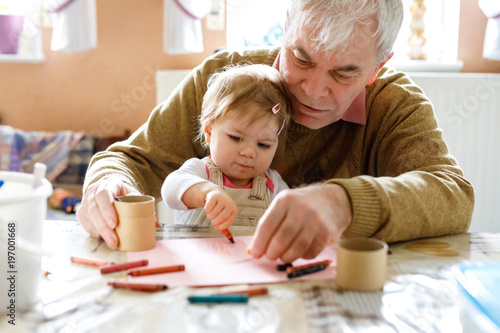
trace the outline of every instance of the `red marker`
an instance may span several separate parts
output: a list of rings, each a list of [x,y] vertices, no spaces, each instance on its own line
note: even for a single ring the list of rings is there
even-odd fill
[[[225,230],[221,230],[220,232],[225,235],[228,240],[232,243],[235,243],[233,237],[233,236],[229,230],[230,229],[223,229]]]
[[[184,271],[186,266],[182,265],[176,265],[174,266],[169,266],[159,267],[147,269],[134,270],[129,272],[128,275],[133,276],[140,276],[158,274],[166,273]]]
[[[128,262],[121,264],[110,265],[101,267],[100,270],[101,274],[104,274],[116,272],[129,269],[138,267],[147,266],[148,264],[148,260],[139,260],[141,261],[129,262]]]
[[[250,289],[237,291],[223,292],[216,294],[219,295],[238,294],[246,294],[249,296],[254,296],[259,295],[268,294],[268,288],[257,288],[255,289]]]
[[[139,283],[117,282],[108,282],[108,285],[112,286],[113,288],[122,289],[127,289],[131,290],[138,291],[152,292],[165,290],[168,288],[167,285],[161,284],[143,284]]]

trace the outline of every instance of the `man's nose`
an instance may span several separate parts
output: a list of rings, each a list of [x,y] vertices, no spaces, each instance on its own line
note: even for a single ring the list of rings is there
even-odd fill
[[[324,78],[320,76],[316,75],[314,76],[306,77],[302,82],[302,88],[306,95],[310,98],[317,98],[326,97],[328,94],[328,88]]]

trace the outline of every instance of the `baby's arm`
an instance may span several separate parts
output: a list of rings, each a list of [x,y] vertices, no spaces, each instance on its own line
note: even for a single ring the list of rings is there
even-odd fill
[[[192,186],[184,194],[181,200],[188,208],[197,208],[204,207],[208,219],[209,219],[216,230],[224,230],[231,226],[234,222],[238,212],[236,203],[234,201],[222,188],[210,182],[203,182]]]
[[[233,200],[224,192],[222,188],[208,181],[205,163],[198,158],[192,158],[187,161],[177,170],[172,173],[166,178],[161,191],[163,200],[170,209],[184,210],[204,207],[208,218],[217,230],[222,230],[232,225],[237,215],[237,207]]]
[[[188,207],[183,203],[182,198],[186,191],[191,187],[196,184],[205,182],[208,183],[208,180],[206,170],[206,165],[199,159],[195,158],[191,158],[184,163],[179,169],[169,174],[165,180],[161,189],[161,193],[163,200],[169,208],[177,210],[186,210],[193,207]]]

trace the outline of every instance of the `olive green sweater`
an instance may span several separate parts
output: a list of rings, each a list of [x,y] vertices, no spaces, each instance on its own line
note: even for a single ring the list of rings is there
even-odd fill
[[[366,87],[366,126],[341,120],[318,130],[312,130],[293,122],[289,126],[286,152],[270,166],[279,172],[290,187],[324,181],[341,184],[348,192],[353,208],[353,221],[344,236],[369,236],[379,238],[388,242],[464,232],[468,229],[473,209],[474,195],[472,186],[465,178],[455,159],[450,155],[437,124],[432,105],[422,91],[403,73],[383,67],[374,83]],[[198,127],[197,118],[200,113],[202,98],[206,92],[208,75],[229,63],[250,62],[272,65],[280,49],[266,50],[249,50],[242,52],[220,52],[207,59],[186,78],[166,101],[153,110],[148,121],[127,140],[113,145],[107,151],[98,153],[93,157],[85,182],[85,187],[106,175],[114,175],[144,193],[160,198],[160,190],[165,177],[192,157],[202,158],[210,153],[199,143],[194,141]]]

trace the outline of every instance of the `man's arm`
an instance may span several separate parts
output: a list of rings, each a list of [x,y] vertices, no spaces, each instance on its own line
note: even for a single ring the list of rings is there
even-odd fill
[[[474,193],[472,185],[464,176],[455,159],[450,155],[435,116],[431,103],[419,88],[399,73],[387,73],[381,81],[368,88],[367,102],[371,104],[369,118],[366,127],[362,155],[366,157],[361,166],[365,175],[348,179],[334,179],[330,181],[344,187],[348,193],[353,207],[353,220],[349,229],[343,234],[347,237],[356,236],[374,237],[390,242],[466,232],[470,224],[474,203]]]
[[[194,142],[197,114],[201,106],[201,100],[206,86],[203,85],[200,72],[195,70],[178,90],[166,101],[153,111],[147,123],[140,128],[127,140],[113,144],[107,150],[94,155],[86,175],[84,186],[84,194],[81,205],[77,213],[78,218],[84,228],[94,237],[102,236],[110,248],[116,247],[118,240],[114,229],[117,223],[117,215],[113,206],[113,197],[134,192],[138,192],[159,197],[162,183],[168,173],[174,171],[188,158],[196,156],[202,156],[205,152],[204,148]]]
[[[419,89],[400,73],[381,79],[368,89],[367,104],[371,106],[366,127],[355,135],[355,140],[359,142],[360,151],[358,160],[353,153],[349,160],[351,174],[355,171],[360,174],[349,178],[331,178],[325,184],[335,184],[338,188],[328,188],[323,185],[306,195],[303,188],[288,191],[286,196],[276,198],[269,212],[260,222],[250,250],[255,257],[264,255],[289,261],[301,257],[307,257],[319,251],[310,249],[313,245],[320,249],[343,236],[348,237],[359,236],[379,238],[388,242],[466,232],[469,226],[474,203],[474,192],[471,184],[464,177],[454,158],[449,153],[436,120],[431,104]],[[290,241],[284,234],[298,235],[298,230],[321,230],[325,233],[306,231]],[[297,214],[294,205],[298,205],[310,214]],[[294,219],[295,226],[288,222],[288,215],[298,216]],[[344,200],[339,188],[343,189],[348,200]],[[274,233],[270,236],[263,235],[270,232]],[[295,249],[292,256],[289,249]],[[348,211],[353,214],[350,220]]]

